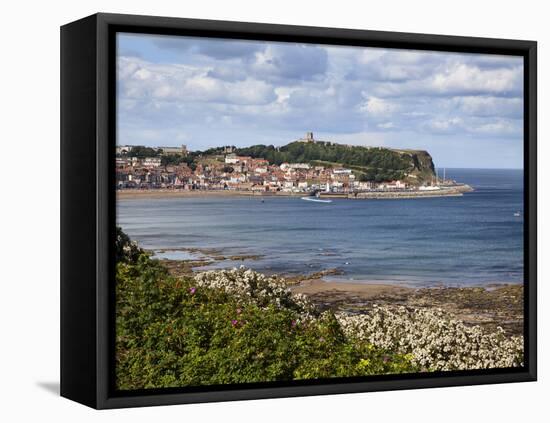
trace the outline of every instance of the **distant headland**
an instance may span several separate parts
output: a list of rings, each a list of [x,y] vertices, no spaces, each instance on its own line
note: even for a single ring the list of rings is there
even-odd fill
[[[432,158],[427,151],[349,145],[315,139],[312,132],[307,132],[305,137],[280,147],[260,144],[242,148],[223,146],[200,151],[189,151],[186,146],[170,147],[120,146],[116,147],[116,187],[121,198],[149,195],[206,195],[210,194],[227,195],[315,195],[319,197],[332,197],[358,199],[375,198],[408,198],[442,196],[455,196],[473,190],[469,186],[437,175]]]

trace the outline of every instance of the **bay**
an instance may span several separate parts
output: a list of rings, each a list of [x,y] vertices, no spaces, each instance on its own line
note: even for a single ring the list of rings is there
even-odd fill
[[[244,265],[263,272],[290,275],[337,269],[343,274],[326,278],[337,280],[395,283],[416,286],[482,286],[494,283],[523,283],[523,171],[490,169],[446,169],[446,177],[471,185],[475,191],[459,197],[369,200],[355,200],[337,199],[330,203],[304,201],[297,197],[210,197],[130,199],[117,201],[117,224],[144,248],[155,250],[182,248],[220,249],[223,255],[260,255],[254,260],[216,262],[211,268]],[[166,253],[165,257],[177,258],[177,253]],[[189,253],[182,253],[182,258],[190,258]]]

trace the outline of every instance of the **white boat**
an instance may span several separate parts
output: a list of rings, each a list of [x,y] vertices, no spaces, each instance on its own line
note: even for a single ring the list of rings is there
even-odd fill
[[[514,215],[516,217],[520,217],[520,212],[518,211],[519,212],[515,212]]]
[[[321,199],[314,197],[301,197],[302,200],[315,202],[326,203],[330,203],[333,201],[331,200],[327,200]]]

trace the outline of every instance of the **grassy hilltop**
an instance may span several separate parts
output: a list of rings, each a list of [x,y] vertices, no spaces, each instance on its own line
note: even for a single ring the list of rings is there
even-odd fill
[[[293,142],[281,147],[258,145],[237,149],[237,154],[257,158],[263,158],[274,164],[280,164],[286,162],[293,163],[300,162],[331,167],[345,166],[353,170],[359,179],[363,181],[374,181],[378,182],[392,180],[406,180],[413,184],[431,180],[435,174],[433,161],[429,153],[421,150],[400,150],[377,147],[350,146],[335,143],[321,142],[311,143]]]

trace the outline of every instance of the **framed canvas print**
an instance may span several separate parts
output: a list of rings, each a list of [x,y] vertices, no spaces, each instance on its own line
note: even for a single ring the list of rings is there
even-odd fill
[[[106,14],[97,14],[61,27],[61,395],[92,407],[106,408],[524,381],[536,380],[536,42]]]

